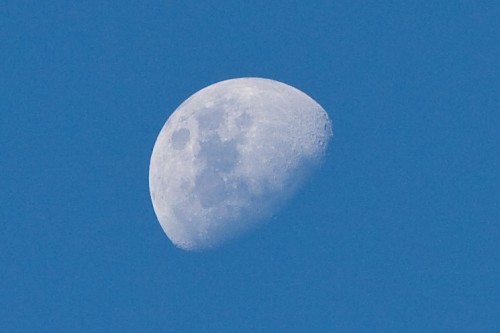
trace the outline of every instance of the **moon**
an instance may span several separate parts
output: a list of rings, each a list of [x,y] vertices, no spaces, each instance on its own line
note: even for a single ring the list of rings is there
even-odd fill
[[[299,188],[322,161],[332,134],[331,122],[325,110],[309,96],[292,86],[273,80],[261,78],[238,78],[215,83],[195,93],[177,108],[168,119],[157,137],[150,160],[149,181],[150,193],[155,213],[164,231],[173,244],[184,250],[202,250],[216,247],[249,231],[269,220]]]

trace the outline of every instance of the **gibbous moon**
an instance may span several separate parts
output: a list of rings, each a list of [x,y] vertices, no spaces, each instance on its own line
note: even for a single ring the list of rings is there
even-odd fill
[[[309,96],[294,87],[273,80],[258,78],[239,78],[224,81],[211,85],[195,93],[177,108],[164,125],[155,143],[150,162],[149,181],[150,192],[155,213],[165,233],[176,246],[188,250],[200,250],[217,246],[248,231],[269,220],[321,162],[332,134],[331,123],[325,110]]]

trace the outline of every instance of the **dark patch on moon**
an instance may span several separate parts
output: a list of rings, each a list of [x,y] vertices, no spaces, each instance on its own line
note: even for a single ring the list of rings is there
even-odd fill
[[[205,130],[215,130],[222,124],[224,114],[223,110],[217,109],[212,109],[208,108],[200,111],[200,113],[197,117],[198,122],[200,130],[204,131]]]
[[[240,129],[247,129],[251,126],[253,122],[251,117],[247,112],[243,113],[237,118],[236,119],[236,123]]]
[[[189,130],[185,128],[181,128],[173,133],[171,138],[172,146],[175,150],[180,150],[184,149],[185,145],[189,142],[190,138],[190,132]]]
[[[226,195],[226,186],[224,181],[222,177],[216,172],[209,169],[205,169],[201,174],[196,177],[195,183],[198,190],[198,196],[200,203],[203,208],[209,208],[218,204],[223,201]]]
[[[199,155],[202,160],[206,162],[206,167],[211,169],[217,172],[227,172],[233,169],[237,162],[239,157],[239,154],[235,142],[231,140],[230,141],[222,142],[218,136],[212,136],[207,141],[199,143],[201,149]]]

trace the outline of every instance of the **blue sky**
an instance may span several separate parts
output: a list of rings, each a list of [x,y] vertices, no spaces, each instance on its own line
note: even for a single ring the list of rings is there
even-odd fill
[[[56,1],[7,1],[0,6],[0,332],[500,332],[500,296],[499,127],[499,4],[495,1],[313,1]],[[171,112],[191,94],[214,82],[241,76],[257,76],[282,81],[306,92],[325,108],[333,122],[334,137],[324,167],[273,222],[246,237],[214,251],[193,254],[173,247],[155,218],[148,192],[149,158],[158,132]]]

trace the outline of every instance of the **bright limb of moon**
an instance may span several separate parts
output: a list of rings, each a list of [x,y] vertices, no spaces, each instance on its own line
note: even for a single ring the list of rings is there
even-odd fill
[[[332,134],[331,123],[325,110],[309,96],[294,87],[273,80],[258,78],[237,78],[216,83],[197,92],[180,105],[168,119],[157,139],[151,156],[149,178],[150,192],[155,213],[163,229],[171,241],[178,247],[189,250],[198,250],[217,246],[267,221],[301,185],[311,171],[321,162]]]

